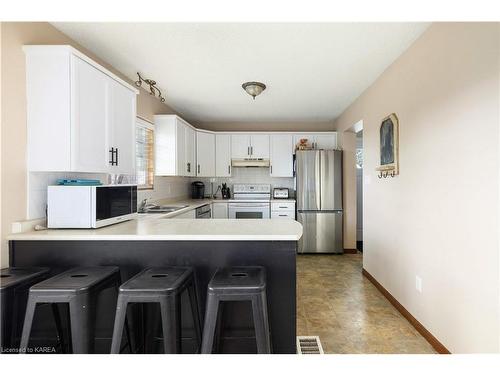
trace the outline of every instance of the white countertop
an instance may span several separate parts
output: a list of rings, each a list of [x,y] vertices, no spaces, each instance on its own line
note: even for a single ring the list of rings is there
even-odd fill
[[[302,235],[302,225],[294,220],[248,219],[171,219],[157,218],[145,220],[137,219],[97,229],[51,229],[39,231],[31,231],[8,236],[9,240],[112,240],[185,241],[298,241]]]

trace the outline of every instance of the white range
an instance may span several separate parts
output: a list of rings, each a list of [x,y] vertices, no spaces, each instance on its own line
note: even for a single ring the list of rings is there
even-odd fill
[[[238,201],[228,203],[228,215],[230,219],[263,219],[270,218],[270,209],[271,187],[269,184],[233,184],[233,200]]]

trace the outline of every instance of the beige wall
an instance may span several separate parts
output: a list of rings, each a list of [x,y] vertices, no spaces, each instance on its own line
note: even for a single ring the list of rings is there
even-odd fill
[[[21,48],[25,44],[69,44],[75,47],[118,75],[125,79],[123,75],[47,23],[16,23],[4,22],[1,26],[1,86],[2,106],[1,119],[2,123],[1,132],[1,261],[2,268],[8,264],[8,250],[5,237],[10,231],[10,226],[13,221],[25,220],[27,212],[27,176],[25,156],[26,150],[26,101],[25,78],[25,56]],[[172,109],[149,95],[145,90],[141,90],[137,104],[137,114],[151,121],[154,114],[162,114],[175,113]]]
[[[287,122],[196,122],[196,126],[202,129],[217,131],[305,131],[303,132],[312,131],[333,131],[333,121],[313,122],[296,122],[291,121]]]
[[[451,23],[438,23],[433,25],[393,64],[336,120],[335,127],[342,132],[360,120],[364,121],[364,266],[384,287],[452,352],[499,352],[500,313],[499,308],[499,248],[498,239],[499,217],[499,24]],[[394,111],[400,119],[400,174],[397,178],[378,179],[376,170],[379,149],[378,130],[381,119]],[[422,293],[417,292],[415,286],[416,274],[423,279]],[[345,210],[356,210],[352,205]]]

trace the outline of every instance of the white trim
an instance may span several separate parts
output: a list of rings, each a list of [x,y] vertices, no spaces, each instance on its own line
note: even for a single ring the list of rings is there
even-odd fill
[[[136,116],[136,126],[138,126],[154,131],[154,124],[151,122],[139,116]]]

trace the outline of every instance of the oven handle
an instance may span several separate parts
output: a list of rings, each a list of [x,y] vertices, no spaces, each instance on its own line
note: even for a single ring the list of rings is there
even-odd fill
[[[243,203],[239,204],[229,203],[229,208],[253,208],[270,207],[270,204],[268,203],[251,203],[245,204]]]

